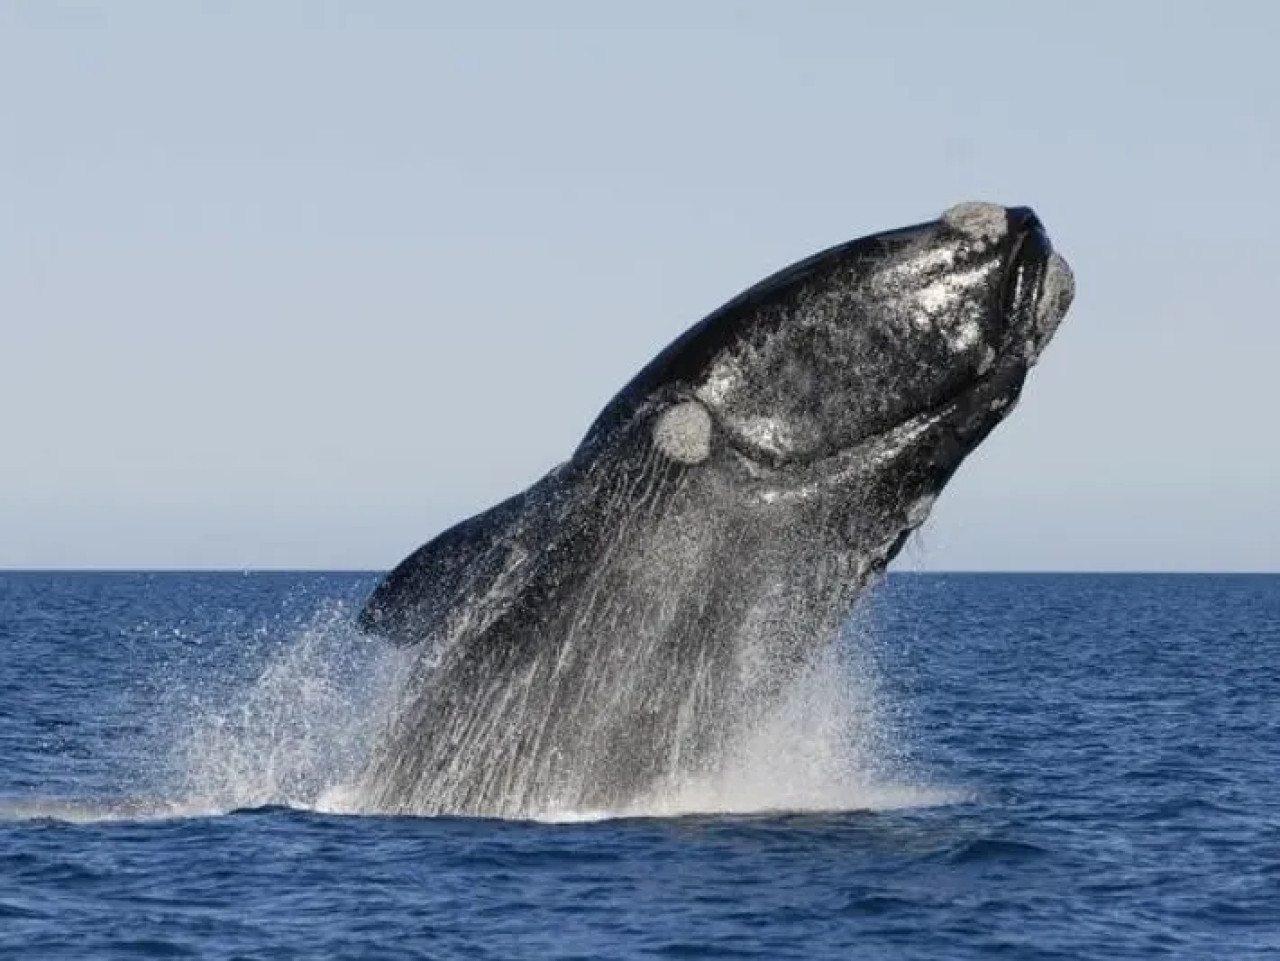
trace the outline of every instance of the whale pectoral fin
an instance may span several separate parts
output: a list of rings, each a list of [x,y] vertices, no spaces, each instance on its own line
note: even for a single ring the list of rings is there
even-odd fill
[[[444,532],[417,550],[397,566],[376,588],[356,621],[361,629],[405,646],[419,643],[439,633],[442,619],[452,605],[452,600],[466,591],[466,582],[475,579],[476,571],[484,566],[484,555],[494,546],[489,528],[482,523],[487,515],[479,515]]]
[[[531,488],[444,531],[405,559],[376,587],[356,621],[360,629],[403,646],[442,641],[447,635],[452,621],[468,613],[475,616],[492,615],[531,573],[530,546],[524,541],[540,539],[542,526],[536,521],[559,472],[554,471]]]

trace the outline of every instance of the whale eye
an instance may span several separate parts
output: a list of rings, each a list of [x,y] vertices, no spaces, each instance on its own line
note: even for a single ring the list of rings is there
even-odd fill
[[[697,402],[687,401],[676,405],[663,412],[653,427],[653,444],[668,458],[684,464],[696,464],[706,459],[710,453],[712,423],[708,412]]]

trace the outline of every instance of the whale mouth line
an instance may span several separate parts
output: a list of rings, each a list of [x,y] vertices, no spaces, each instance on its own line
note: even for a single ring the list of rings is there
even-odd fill
[[[997,379],[1008,366],[998,362],[990,371],[967,384],[953,395],[911,415],[883,430],[865,437],[856,443],[810,459],[795,459],[771,462],[761,457],[758,452],[727,431],[725,435],[728,447],[756,472],[768,471],[757,476],[758,480],[781,477],[804,478],[797,489],[798,494],[809,484],[818,481],[825,485],[874,465],[879,457],[888,456],[898,445],[903,444],[959,411],[967,401]],[[776,499],[776,493],[768,499]]]
[[[1029,323],[1043,286],[1053,248],[1038,220],[1031,220],[1017,232],[1005,266],[1000,295],[1000,312],[1007,322],[1006,342],[1000,351],[1002,355],[1008,347],[1007,341],[1019,332],[1019,328]]]
[[[865,455],[883,446],[895,437],[909,436],[932,425],[955,411],[968,399],[998,379],[1007,375],[1011,364],[1025,368],[1030,366],[1019,351],[1015,337],[1007,337],[990,368],[946,397],[882,430],[866,436],[849,446],[836,448],[810,458],[780,458],[753,444],[728,427],[716,412],[702,404],[730,450],[755,470],[786,475],[790,473],[821,474],[829,466],[832,474],[845,474],[848,468],[839,462]],[[689,398],[698,404],[697,398]]]

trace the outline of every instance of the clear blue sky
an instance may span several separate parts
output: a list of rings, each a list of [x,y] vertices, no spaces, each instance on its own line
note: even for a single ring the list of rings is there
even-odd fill
[[[1280,66],[1280,6],[1267,3],[604,3],[32,2],[0,4],[0,567],[387,567],[439,529],[525,485],[568,454],[597,410],[660,346],[740,289],[784,264],[844,238],[932,217],[957,200],[1033,204],[1077,272],[1078,299],[1015,414],[961,470],[906,563],[941,569],[1280,569]]]

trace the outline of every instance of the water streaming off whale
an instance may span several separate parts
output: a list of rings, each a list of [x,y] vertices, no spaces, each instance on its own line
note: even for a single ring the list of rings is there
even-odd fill
[[[851,241],[787,268],[738,296],[659,353],[603,410],[572,457],[524,492],[444,532],[401,563],[376,589],[360,616],[360,627],[417,652],[387,724],[351,791],[363,810],[529,817],[557,811],[631,810],[697,785],[715,785],[741,762],[743,746],[772,725],[796,690],[824,664],[856,597],[896,555],[962,461],[1014,407],[1027,375],[1072,300],[1070,271],[1030,209],[964,203],[932,222]]]
[[[233,671],[244,679],[220,689],[190,670],[183,689],[172,692],[163,725],[173,738],[153,769],[137,772],[148,785],[146,796],[110,804],[45,802],[9,812],[9,816],[89,820],[203,815],[264,806],[281,806],[343,814],[384,813],[367,780],[368,754],[410,695],[412,673],[422,669],[408,653],[372,643],[352,628],[343,610],[328,609],[303,624],[286,628],[270,655]],[[910,765],[892,721],[893,709],[880,694],[876,630],[870,615],[856,615],[838,641],[789,679],[764,710],[736,713],[739,723],[725,725],[721,762],[712,770],[673,772],[621,806],[573,802],[565,792],[549,805],[528,801],[537,786],[535,769],[528,770],[532,785],[505,798],[490,814],[556,821],[719,812],[878,810],[953,802],[965,795],[930,783]],[[457,801],[446,782],[422,806],[444,812]]]
[[[505,816],[627,807],[695,780],[714,780],[731,758],[732,746],[761,724],[778,694],[840,625],[859,572],[842,570],[838,558],[774,525],[747,527],[731,512],[709,512],[699,506],[717,499],[695,489],[703,480],[671,469],[649,452],[638,470],[609,471],[601,478],[627,477],[628,490],[603,482],[586,494],[604,502],[588,512],[573,504],[572,514],[610,517],[609,539],[593,551],[600,559],[582,584],[580,604],[553,607],[538,629],[562,642],[475,650],[459,646],[423,659],[402,697],[392,728],[361,780],[359,793],[371,809],[433,813],[463,811]],[[571,531],[576,549],[595,532]],[[718,564],[722,556],[741,557],[743,564]],[[707,643],[686,643],[702,633]]]

